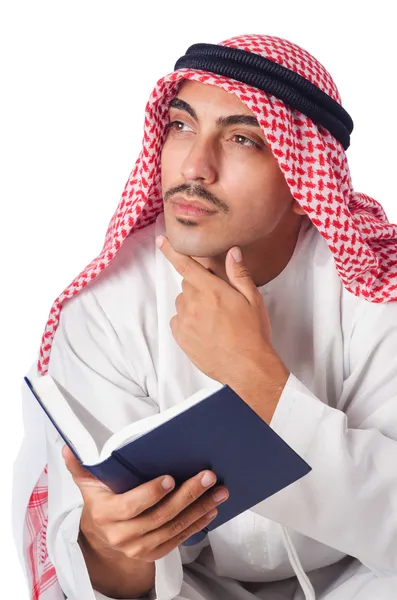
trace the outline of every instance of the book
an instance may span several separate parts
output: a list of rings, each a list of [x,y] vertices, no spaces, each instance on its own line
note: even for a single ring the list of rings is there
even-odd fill
[[[23,378],[30,390],[60,435],[84,468],[104,483],[115,493],[122,493],[162,475],[168,474],[174,477],[177,486],[202,470],[209,469],[217,475],[217,483],[225,485],[229,491],[229,499],[217,507],[219,515],[199,534],[192,535],[188,543],[196,543],[206,534],[308,474],[312,468],[227,385],[216,391],[201,390],[182,403],[140,421],[136,421],[113,433],[102,424],[58,382],[49,375]]]

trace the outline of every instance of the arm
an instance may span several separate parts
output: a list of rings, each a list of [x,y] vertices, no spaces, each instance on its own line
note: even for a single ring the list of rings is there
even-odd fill
[[[197,367],[209,376],[231,387],[293,448],[313,467],[311,473],[258,505],[254,511],[353,557],[380,574],[397,573],[397,326],[397,303],[374,304],[361,300],[361,316],[354,325],[350,336],[344,331],[350,362],[340,398],[331,399],[335,407],[330,407],[290,374],[272,348],[272,331],[264,302],[242,260],[234,261],[232,251],[227,252],[225,264],[229,284],[208,271],[198,262],[175,251],[167,238],[160,236],[157,241],[163,253],[183,278],[182,291],[175,303],[177,313],[170,323],[175,340]]]
[[[142,563],[133,559],[128,559],[120,552],[102,544],[92,536],[87,537],[83,532],[82,517],[84,501],[78,487],[74,483],[62,457],[63,440],[48,422],[47,427],[47,445],[49,472],[49,520],[47,536],[47,542],[50,559],[56,568],[59,581],[68,598],[97,598],[97,591],[111,598],[139,598],[154,587],[154,563]]]
[[[49,373],[70,391],[101,422],[113,431],[134,420],[143,419],[158,412],[157,406],[135,381],[135,377],[127,366],[116,335],[93,294],[86,290],[65,305],[53,345]],[[136,597],[154,585],[154,564],[145,569],[136,569],[136,561],[121,560],[115,554],[87,545],[80,533],[80,521],[83,505],[83,499],[66,466],[61,454],[63,442],[53,428],[47,424],[47,455],[49,467],[49,518],[47,536],[47,543],[50,559],[56,568],[61,587],[70,599],[82,598],[95,599],[96,593],[92,588],[112,594],[116,597]],[[176,595],[182,576],[181,560],[177,549],[158,561],[157,571],[163,574],[156,584]],[[126,582],[126,573],[131,567],[131,576],[128,589]],[[109,580],[109,573],[113,573],[113,581]],[[118,567],[111,570],[110,563]],[[110,401],[113,409],[109,410]]]
[[[351,337],[349,346],[350,368],[344,383],[342,394],[335,408],[326,405],[291,374],[270,423],[274,430],[312,466],[312,472],[301,480],[265,501],[255,509],[261,515],[290,527],[305,535],[354,557],[379,574],[397,574],[397,303],[387,305],[365,306]]]

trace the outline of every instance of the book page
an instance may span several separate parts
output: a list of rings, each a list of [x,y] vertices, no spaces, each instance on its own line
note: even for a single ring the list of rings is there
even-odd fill
[[[74,447],[82,462],[88,465],[95,465],[107,459],[113,451],[140,437],[210,396],[223,386],[203,388],[195,393],[186,400],[164,411],[129,424],[117,432],[113,433],[101,423],[83,406],[59,383],[49,375],[31,378],[34,389],[45,409],[56,424],[58,428]]]
[[[62,437],[70,442],[79,456],[81,461],[93,464],[97,463],[99,458],[99,452],[97,444],[74,411],[68,400],[73,399],[72,403],[75,407],[77,401],[49,375],[31,377],[30,381],[35,393],[38,397],[43,409],[47,412],[47,416],[52,420]],[[66,392],[67,397],[63,394]]]
[[[108,439],[112,436],[113,432],[101,422],[75,398],[58,382],[54,378],[54,381],[58,388],[81,423],[93,439],[97,447],[98,455]]]

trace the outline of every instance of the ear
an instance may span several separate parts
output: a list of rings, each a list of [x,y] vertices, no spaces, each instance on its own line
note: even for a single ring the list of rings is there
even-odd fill
[[[294,201],[293,205],[292,206],[292,210],[295,214],[305,216],[306,214],[306,213],[302,207],[301,207],[297,201]]]

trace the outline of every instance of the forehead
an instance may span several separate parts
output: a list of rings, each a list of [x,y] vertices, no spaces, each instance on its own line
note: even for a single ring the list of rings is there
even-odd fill
[[[240,100],[232,93],[227,92],[220,88],[214,85],[206,84],[196,81],[184,80],[180,86],[176,96],[189,104],[199,114],[201,110],[210,111],[214,113],[218,113],[217,116],[223,116],[229,114],[243,114],[253,116],[252,111]]]

